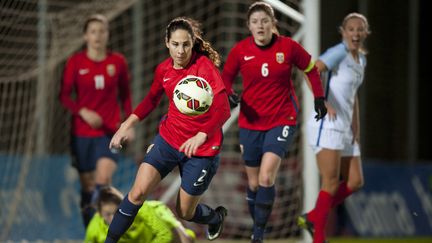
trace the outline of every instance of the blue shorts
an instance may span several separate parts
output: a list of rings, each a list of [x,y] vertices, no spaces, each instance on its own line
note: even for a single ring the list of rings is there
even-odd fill
[[[278,126],[266,131],[259,131],[247,129],[240,128],[239,133],[239,137],[243,160],[244,160],[247,166],[252,167],[260,167],[262,157],[264,153],[268,152],[272,152],[279,156],[279,157],[284,158],[288,152],[290,144],[293,141],[296,130],[296,126]]]
[[[116,162],[119,160],[119,155],[111,152],[109,148],[109,144],[112,136],[90,137],[86,137],[72,136],[72,152],[73,160],[72,165],[80,172],[88,172],[96,170],[96,164],[99,159],[103,157],[110,158]]]
[[[177,166],[179,167],[181,178],[181,188],[191,195],[202,195],[207,189],[213,177],[216,173],[219,163],[219,156],[207,157],[201,157],[193,156],[192,158],[188,158],[184,153],[177,150],[170,145],[158,134],[154,139],[148,150],[143,163],[148,163],[157,169],[161,176],[162,179]]]

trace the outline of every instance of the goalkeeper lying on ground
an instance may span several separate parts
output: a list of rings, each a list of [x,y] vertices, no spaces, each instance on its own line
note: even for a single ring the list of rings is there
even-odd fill
[[[193,243],[195,238],[195,233],[191,230],[184,228],[180,221],[177,220],[171,210],[160,201],[146,201],[139,211],[134,222],[126,233],[121,237],[119,242],[162,243]],[[108,228],[117,209],[124,196],[116,189],[112,187],[103,187],[100,192],[96,207],[97,212],[90,221],[86,231],[85,243],[95,243],[104,242],[107,234]]]

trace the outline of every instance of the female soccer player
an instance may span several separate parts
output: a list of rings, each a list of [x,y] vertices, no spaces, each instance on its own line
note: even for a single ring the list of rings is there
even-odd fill
[[[80,175],[81,193],[81,205],[83,221],[86,227],[94,211],[89,206],[92,196],[100,186],[109,185],[118,160],[118,155],[111,152],[108,147],[111,138],[124,118],[131,114],[131,97],[130,93],[128,68],[125,58],[119,53],[107,50],[108,37],[109,33],[108,21],[103,15],[94,15],[86,20],[84,26],[84,38],[86,42],[86,49],[75,54],[70,57],[65,67],[60,95],[60,101],[72,114],[72,140],[71,144],[74,164]],[[124,112],[121,116],[120,106]]]
[[[325,116],[326,112],[320,78],[311,56],[296,42],[288,37],[278,35],[276,28],[276,21],[273,9],[269,4],[262,2],[255,2],[249,8],[247,15],[247,25],[252,35],[236,44],[231,50],[224,67],[222,77],[229,93],[234,96],[231,86],[235,77],[240,72],[243,78],[243,91],[241,101],[239,120],[240,134],[240,143],[248,179],[247,197],[250,213],[254,221],[253,232],[253,242],[262,242],[266,223],[271,213],[273,203],[275,199],[275,180],[281,160],[286,154],[289,146],[293,139],[296,126],[298,104],[291,79],[291,71],[293,67],[297,67],[305,73],[311,83],[315,101],[316,119],[321,119]]]
[[[169,243],[173,242],[188,243],[194,242],[195,234],[191,229],[185,229],[181,222],[177,220],[170,209],[160,201],[146,201],[138,212],[135,221],[126,233],[121,237],[120,242],[124,242],[131,243],[135,242],[140,243]],[[111,223],[113,216],[122,200],[124,196],[115,188],[108,186],[100,189],[99,195],[96,201],[97,212],[91,220],[86,231],[85,243],[103,243],[106,237],[109,225]]]
[[[143,119],[156,107],[164,93],[169,97],[168,113],[161,122],[159,128],[159,133],[155,138],[139,168],[133,187],[120,205],[109,228],[106,243],[116,242],[132,223],[136,214],[147,197],[165,176],[178,166],[182,177],[177,202],[177,214],[183,219],[202,224],[208,224],[207,235],[208,240],[214,240],[221,234],[224,218],[228,212],[222,205],[215,209],[199,202],[202,195],[208,187],[219,165],[218,156],[222,143],[222,126],[230,115],[229,105],[223,82],[216,66],[220,63],[220,57],[210,44],[202,39],[199,28],[192,19],[182,18],[176,18],[170,22],[166,29],[166,36],[165,40],[170,56],[157,67],[152,85],[148,94],[126,121],[122,123],[119,129],[113,137],[110,144],[110,148],[121,148],[121,143],[127,139],[127,132],[134,124]],[[172,98],[174,88],[178,82],[188,75],[200,76],[209,82],[214,94],[213,103],[206,113],[196,116],[189,116],[182,113],[175,106]]]
[[[348,196],[362,187],[363,179],[360,155],[359,136],[360,127],[359,120],[359,109],[357,93],[359,87],[363,81],[366,63],[365,51],[363,47],[364,42],[370,32],[367,19],[363,15],[356,13],[351,13],[345,17],[340,28],[342,36],[342,42],[328,49],[319,59],[316,64],[320,72],[328,71],[328,80],[326,86],[326,97],[328,108],[328,116],[320,121],[316,121],[312,118],[308,121],[309,141],[316,155],[318,166],[321,176],[321,189],[314,209],[305,215],[298,218],[299,225],[311,232],[314,238],[314,243],[321,243],[325,241],[325,227],[329,210],[342,202]],[[342,181],[338,180],[341,175]]]

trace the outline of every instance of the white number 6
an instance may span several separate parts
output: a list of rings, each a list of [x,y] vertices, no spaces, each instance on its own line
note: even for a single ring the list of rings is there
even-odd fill
[[[261,68],[261,72],[263,77],[267,77],[269,73],[268,67],[268,63],[263,63]]]

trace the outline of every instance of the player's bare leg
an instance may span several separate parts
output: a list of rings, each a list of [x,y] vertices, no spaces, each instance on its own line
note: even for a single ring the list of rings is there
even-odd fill
[[[342,181],[339,185],[338,190],[335,195],[332,205],[334,207],[341,203],[349,196],[354,192],[359,190],[363,186],[364,182],[363,172],[362,168],[362,164],[360,156],[348,156],[342,157],[341,164],[341,173]]]
[[[271,152],[266,152],[263,156],[259,170],[258,181],[258,189],[256,195],[254,217],[254,226],[253,233],[252,242],[262,242],[264,237],[265,229],[267,223],[270,216],[275,198],[275,181],[279,167],[281,162],[281,158],[277,155]]]
[[[207,224],[208,228],[206,234],[208,240],[214,240],[218,238],[222,233],[223,229],[225,216],[227,215],[227,211],[224,207],[220,206],[215,209],[213,209],[207,205],[199,203],[201,196],[195,196],[191,195],[185,191],[181,187],[177,199],[177,203],[176,210],[179,217],[183,219],[201,224]]]
[[[114,216],[109,228],[105,243],[117,242],[122,235],[123,235],[133,222],[136,215],[150,192],[158,185],[161,180],[161,177],[158,171],[151,165],[146,163],[142,163],[139,168],[136,176],[134,184],[129,192],[120,204],[118,209]]]

